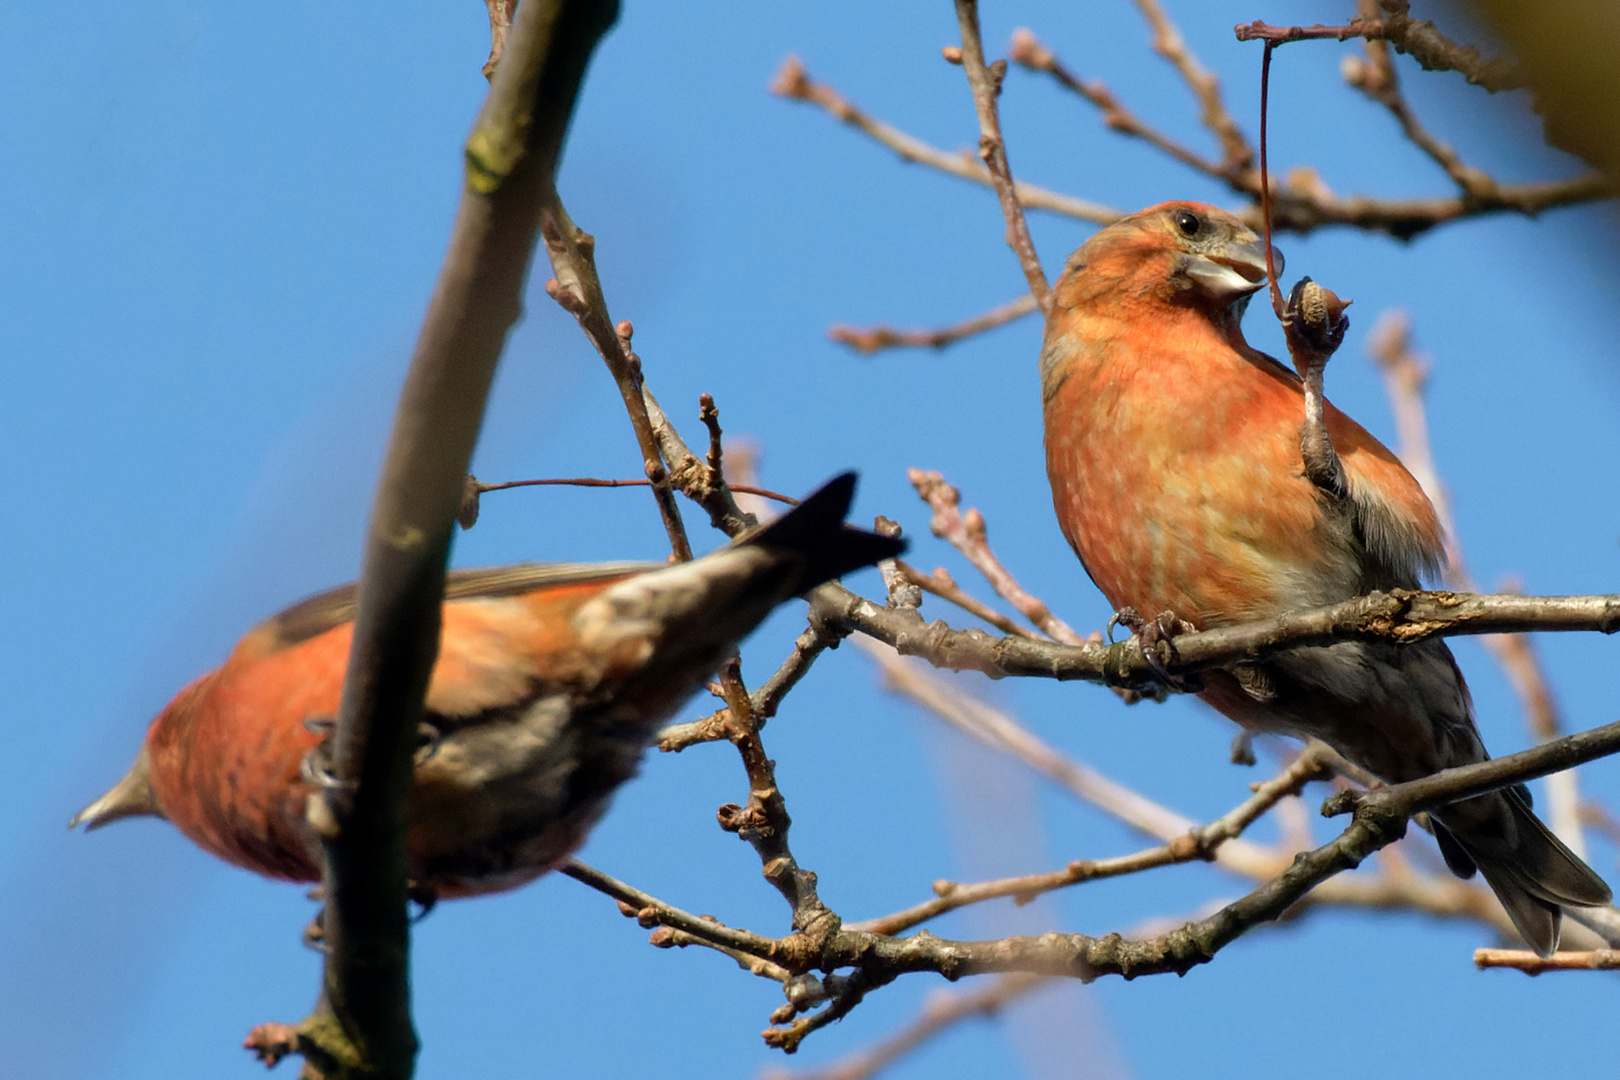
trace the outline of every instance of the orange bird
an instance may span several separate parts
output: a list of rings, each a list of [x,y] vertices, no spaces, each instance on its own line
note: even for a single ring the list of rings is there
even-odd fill
[[[1344,492],[1324,492],[1307,475],[1302,459],[1303,388],[1295,373],[1246,344],[1239,323],[1248,299],[1266,281],[1264,243],[1234,216],[1201,203],[1172,202],[1145,209],[1098,232],[1072,255],[1055,289],[1041,356],[1047,466],[1059,525],[1095,583],[1117,609],[1172,614],[1199,629],[1246,622],[1395,587],[1412,588],[1442,564],[1441,531],[1428,497],[1394,455],[1352,419],[1326,405],[1326,428],[1342,465]],[[1466,684],[1446,643],[1434,640],[1405,646],[1355,642],[1296,649],[1263,662],[1204,672],[1202,699],[1247,729],[1322,739],[1351,761],[1391,783],[1486,759]],[[1523,786],[1454,804],[1431,816],[1448,867],[1464,878],[1480,870],[1526,941],[1544,956],[1558,947],[1562,905],[1605,905],[1611,890],[1533,815]]]
[[[649,739],[778,604],[834,577],[899,553],[903,543],[842,524],[853,494],[855,475],[845,473],[784,515],[702,558],[684,564],[521,565],[451,572],[447,582],[440,647],[426,697],[424,738],[409,799],[407,845],[414,883],[432,896],[457,897],[515,888],[546,872],[580,846],[619,784],[632,776]],[[296,881],[319,880],[323,849],[305,811],[317,783],[317,753],[338,710],[358,591],[350,584],[296,604],[248,632],[221,667],[190,684],[154,719],[131,770],[112,790],[74,818],[92,829],[134,814],[164,816],[204,850],[265,876]]]

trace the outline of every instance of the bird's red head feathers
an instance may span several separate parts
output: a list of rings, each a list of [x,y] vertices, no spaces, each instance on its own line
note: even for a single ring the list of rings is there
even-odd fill
[[[1222,209],[1197,202],[1165,202],[1132,214],[1098,232],[1072,254],[1056,287],[1056,309],[1164,301],[1198,308],[1216,316],[1241,313],[1242,303],[1266,283],[1265,242],[1239,219]],[[1283,263],[1281,253],[1274,250],[1274,262],[1280,276]]]

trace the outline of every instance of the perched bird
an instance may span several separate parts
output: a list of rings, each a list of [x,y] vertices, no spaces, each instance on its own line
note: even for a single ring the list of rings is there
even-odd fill
[[[522,565],[451,572],[446,588],[440,648],[426,697],[423,745],[409,798],[407,844],[414,885],[435,897],[467,896],[517,887],[546,872],[580,845],[620,783],[632,776],[651,736],[778,604],[834,577],[899,553],[903,543],[842,524],[853,495],[855,475],[845,473],[783,516],[692,562],[680,564]],[[249,631],[222,666],[185,687],[153,721],[129,774],[72,821],[92,829],[134,814],[164,816],[201,847],[228,861],[274,879],[319,880],[322,847],[305,814],[319,774],[310,764],[337,714],[352,633],[358,589],[351,584],[301,602]]]
[[[1163,611],[1199,630],[1250,621],[1396,587],[1414,588],[1443,562],[1440,526],[1421,487],[1393,454],[1354,421],[1327,404],[1325,426],[1339,460],[1342,490],[1332,492],[1308,476],[1302,460],[1303,387],[1295,373],[1246,344],[1239,323],[1248,298],[1265,284],[1265,249],[1262,240],[1229,213],[1199,203],[1171,202],[1145,209],[1096,233],[1071,256],[1054,292],[1041,358],[1047,468],[1061,530],[1110,604],[1153,617]],[[1356,642],[1295,649],[1263,662],[1204,672],[1201,698],[1248,730],[1318,738],[1388,783],[1486,759],[1465,681],[1446,643],[1432,640],[1406,646]],[[1562,906],[1607,904],[1611,890],[1534,816],[1522,786],[1457,803],[1431,814],[1445,862],[1463,878],[1480,870],[1528,944],[1545,955],[1558,946]]]

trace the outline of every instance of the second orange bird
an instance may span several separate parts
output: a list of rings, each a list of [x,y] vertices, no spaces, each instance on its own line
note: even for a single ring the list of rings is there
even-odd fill
[[[1100,231],[1072,255],[1055,289],[1041,357],[1047,464],[1059,526],[1110,603],[1152,617],[1167,611],[1201,629],[1255,620],[1394,587],[1414,588],[1443,561],[1440,528],[1427,496],[1394,455],[1351,419],[1327,405],[1327,430],[1341,462],[1347,491],[1337,499],[1308,478],[1300,454],[1304,391],[1296,374],[1247,345],[1238,323],[1248,299],[1265,281],[1265,250],[1260,238],[1230,214],[1203,204],[1175,202],[1148,208]],[[1296,649],[1262,663],[1205,672],[1201,698],[1247,729],[1321,739],[1376,776],[1394,783],[1486,759],[1465,682],[1445,642],[1433,640],[1407,646],[1354,643]],[[1463,877],[1481,871],[1529,945],[1545,955],[1558,946],[1562,905],[1607,904],[1610,889],[1533,815],[1522,787],[1451,805],[1432,816],[1447,865]]]
[[[414,882],[439,897],[465,896],[516,887],[545,872],[578,848],[619,784],[633,775],[650,737],[778,604],[835,577],[899,553],[903,543],[844,525],[855,477],[846,473],[782,517],[693,562],[654,568],[647,564],[525,565],[451,573],[447,586],[440,647],[425,702],[425,742],[408,802],[407,845]],[[248,632],[222,667],[190,684],[154,719],[132,769],[119,784],[73,819],[92,828],[135,814],[165,817],[201,847],[226,860],[272,878],[311,882],[320,878],[321,844],[305,813],[319,773],[308,766],[337,712],[352,634],[356,589],[349,585],[300,603]]]

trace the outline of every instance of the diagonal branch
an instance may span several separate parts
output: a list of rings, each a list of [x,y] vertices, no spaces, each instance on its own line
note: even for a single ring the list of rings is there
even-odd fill
[[[1223,149],[1222,172],[1228,175],[1239,175],[1253,170],[1254,150],[1226,107],[1220,92],[1219,80],[1203,66],[1187,46],[1183,37],[1156,0],[1134,0],[1153,32],[1152,48],[1176,67],[1200,103],[1200,121],[1218,137]]]
[[[1001,129],[997,104],[1006,70],[1006,60],[986,66],[979,23],[977,0],[954,0],[962,41],[958,59],[966,74],[972,93],[980,127],[979,154],[992,179],[1006,224],[1006,242],[1016,256],[1039,308],[1044,312],[1051,308],[1050,287],[1035,251],[1012,176]]]
[[[983,164],[967,154],[950,154],[872,117],[849,102],[829,85],[812,81],[798,57],[789,56],[768,87],[773,94],[818,105],[837,119],[856,128],[908,161],[922,164],[987,187],[996,186],[991,173]],[[1109,224],[1123,216],[1121,211],[1018,181],[1014,186],[1018,201],[1026,208],[1042,209],[1098,224]]]
[[[423,699],[437,650],[445,565],[488,390],[507,333],[518,318],[541,205],[547,195],[580,83],[596,43],[617,16],[615,0],[529,0],[518,14],[483,108],[466,145],[466,182],[447,254],[407,373],[368,528],[355,629],[329,766],[333,781],[310,806],[311,821],[323,843],[326,957],[322,992],[314,1014],[297,1029],[308,1076],[405,1078],[412,1074],[417,1045],[409,1011],[406,859],[403,824]]]
[[[1214,161],[1185,146],[1144,122],[1120,102],[1110,89],[1100,81],[1084,81],[1072,72],[1029,30],[1021,28],[1014,33],[1009,52],[1012,60],[1029,70],[1047,74],[1062,86],[1089,102],[1101,111],[1104,125],[1113,130],[1144,141],[1168,156],[1197,171],[1218,179],[1227,180],[1249,168],[1252,154],[1239,131],[1236,137],[1243,143],[1238,166]]]
[[[1222,846],[1237,837],[1281,800],[1301,793],[1304,784],[1327,774],[1325,758],[1314,745],[1308,747],[1276,777],[1257,786],[1251,797],[1211,823],[1186,831],[1164,844],[1114,858],[1076,860],[1060,871],[966,884],[944,881],[935,884],[936,898],[880,918],[848,924],[850,930],[894,935],[950,911],[996,898],[1014,897],[1020,905],[1043,893],[1077,884],[1198,860],[1214,861]]]
[[[554,189],[546,204],[541,228],[556,277],[546,283],[547,293],[574,316],[607,365],[623,398],[674,556],[678,561],[690,561],[692,553],[659,449],[643,391],[641,361],[631,349],[632,326],[628,321],[612,324],[594,260],[594,239],[572,221]]]

